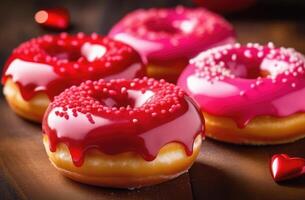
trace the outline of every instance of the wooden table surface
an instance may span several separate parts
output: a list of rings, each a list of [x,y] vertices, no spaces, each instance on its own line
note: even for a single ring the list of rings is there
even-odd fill
[[[123,199],[249,199],[305,199],[305,177],[278,185],[271,179],[268,164],[271,155],[275,153],[286,153],[297,156],[305,157],[305,139],[292,144],[264,147],[256,147],[238,146],[207,140],[203,144],[201,153],[196,162],[187,174],[169,182],[155,186],[132,191],[107,189],[89,186],[73,182],[63,177],[51,166],[44,151],[41,139],[40,126],[21,119],[11,112],[4,100],[0,98],[0,199]],[[110,27],[129,11],[139,7],[173,6],[179,3],[186,5],[192,5],[189,1],[159,0],[150,1],[136,0],[125,0],[99,1],[95,0],[81,1],[66,0],[62,1],[32,1],[2,1],[0,8],[0,65],[4,63],[11,50],[21,42],[27,39],[49,32],[38,27],[33,21],[33,15],[36,10],[43,7],[58,5],[63,5],[71,11],[73,26],[70,32],[95,32],[106,34]],[[245,43],[249,41],[265,43],[272,40],[279,45],[296,48],[300,52],[305,53],[305,19],[303,3],[290,4],[284,6],[279,4],[275,6],[264,3],[259,4],[245,11],[225,16],[234,24],[240,42]]]

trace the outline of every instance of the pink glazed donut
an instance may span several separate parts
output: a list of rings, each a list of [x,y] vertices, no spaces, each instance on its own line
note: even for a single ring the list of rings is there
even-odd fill
[[[226,45],[203,52],[193,59],[181,75],[178,81],[178,85],[187,91],[199,104],[202,110],[206,120],[206,128],[207,136],[219,140],[233,143],[252,144],[274,144],[290,142],[305,137],[305,59],[303,55],[290,48],[275,48],[271,42],[266,46],[262,46],[258,44],[248,43],[245,47],[239,44],[231,45]]]
[[[113,27],[109,33],[109,36],[126,43],[130,45],[140,52],[148,61],[148,75],[155,78],[163,78],[168,81],[175,82],[182,71],[187,64],[189,59],[193,57],[203,50],[217,46],[235,42],[235,33],[232,26],[226,20],[214,13],[202,8],[187,8],[179,6],[175,8],[154,8],[146,10],[142,9],[134,11],[126,16]]]

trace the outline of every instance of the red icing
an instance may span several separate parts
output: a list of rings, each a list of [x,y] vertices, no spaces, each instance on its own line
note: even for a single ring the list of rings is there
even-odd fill
[[[86,80],[97,80],[101,78],[107,79],[118,78],[123,78],[130,79],[145,75],[145,70],[144,65],[138,53],[129,46],[122,43],[96,34],[88,35],[81,33],[74,35],[70,35],[63,33],[59,35],[47,35],[27,41],[14,50],[7,62],[5,67],[2,81],[3,85],[9,76],[19,85],[22,95],[25,100],[29,100],[38,92],[42,91],[46,93],[51,100],[66,88],[80,83]]]
[[[56,96],[46,112],[43,122],[43,132],[48,135],[50,143],[50,150],[54,152],[58,143],[65,143],[69,148],[74,164],[78,166],[82,165],[85,152],[89,149],[95,148],[107,154],[116,154],[124,152],[135,152],[140,155],[146,160],[150,161],[154,159],[162,147],[168,143],[173,142],[181,143],[185,148],[187,155],[192,154],[194,140],[198,134],[203,134],[203,116],[197,107],[189,97],[180,89],[174,85],[166,82],[162,80],[158,81],[144,77],[143,79],[126,80],[124,79],[117,79],[109,81],[100,80],[95,82],[87,81],[78,87],[74,86],[66,90],[58,96]]]
[[[209,50],[200,54],[190,62],[188,66],[181,75],[178,81],[178,85],[185,89],[199,104],[202,110],[213,115],[219,116],[230,117],[237,123],[240,128],[245,127],[250,120],[257,116],[265,115],[269,116],[284,117],[296,113],[305,111],[305,103],[304,99],[305,93],[305,59],[301,54],[292,49],[279,48],[275,48],[271,42],[267,47],[250,43],[245,46],[239,44],[231,45],[227,45]]]
[[[290,157],[286,154],[277,154],[272,156],[270,164],[271,175],[275,181],[281,181],[291,179],[305,174],[305,159],[296,157]]]
[[[148,59],[149,63],[157,65],[161,62],[164,63],[169,63],[164,65],[166,67],[173,67],[174,66],[169,64],[171,63],[183,60],[182,64],[187,62],[191,58],[201,51],[212,47],[224,44],[233,43],[235,40],[235,36],[234,31],[231,25],[219,16],[202,8],[185,8],[180,6],[180,7],[165,9],[156,9],[156,8],[145,10],[137,10],[129,14],[113,27],[109,34],[109,36],[129,44],[132,46]]]

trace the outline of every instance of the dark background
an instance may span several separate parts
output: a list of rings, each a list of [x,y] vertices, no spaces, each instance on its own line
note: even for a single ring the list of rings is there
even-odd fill
[[[71,15],[72,26],[67,32],[74,33],[81,31],[87,33],[96,32],[102,34],[106,34],[115,23],[126,14],[131,11],[138,8],[163,7],[169,7],[178,5],[195,6],[191,0],[1,0],[0,5],[0,71],[13,48],[17,47],[20,43],[29,39],[35,37],[48,33],[57,33],[53,31],[43,29],[36,24],[34,20],[34,13],[40,9],[54,7],[64,7],[68,9]],[[277,45],[292,47],[305,54],[305,0],[257,0],[254,5],[246,9],[224,15],[235,27],[238,36],[238,40],[242,43],[251,42],[256,42],[265,43],[272,41]]]
[[[95,32],[106,35],[111,26],[127,13],[137,8],[160,7],[168,7],[178,5],[195,6],[190,0],[94,0],[85,0],[81,1],[73,0],[26,0],[22,1],[6,0],[1,0],[0,7],[0,64],[2,66],[12,49],[17,46],[23,41],[50,32],[40,28],[34,21],[33,17],[36,11],[43,8],[62,6],[70,10],[73,27],[67,31],[73,33],[81,31],[87,33]],[[265,43],[269,41],[273,41],[277,44],[296,48],[299,51],[305,53],[305,0],[259,0],[255,5],[245,10],[227,14],[225,16],[235,27],[237,32],[239,41],[243,43],[248,42],[260,42]]]

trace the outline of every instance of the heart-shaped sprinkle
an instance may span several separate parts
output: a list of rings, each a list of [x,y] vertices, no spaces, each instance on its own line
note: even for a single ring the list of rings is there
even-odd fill
[[[81,48],[81,52],[83,56],[85,56],[88,61],[92,62],[96,60],[96,59],[100,59],[106,52],[107,51],[105,46],[97,44],[92,44],[88,42],[85,42]]]
[[[121,42],[93,33],[89,35],[82,33],[72,35],[63,32],[63,33],[51,35],[45,35],[25,42],[15,49],[6,63],[4,75],[2,80],[3,85],[8,78],[12,78],[15,82],[18,82],[22,96],[25,100],[29,100],[38,92],[45,92],[50,99],[62,92],[65,89],[73,85],[77,85],[87,80],[98,80],[102,78],[107,80],[119,78],[131,79],[145,75],[146,71],[145,66],[139,54],[129,46]]]
[[[290,157],[286,154],[274,154],[271,159],[270,166],[271,174],[274,180],[277,182],[294,178],[305,174],[305,159],[296,157]]]

